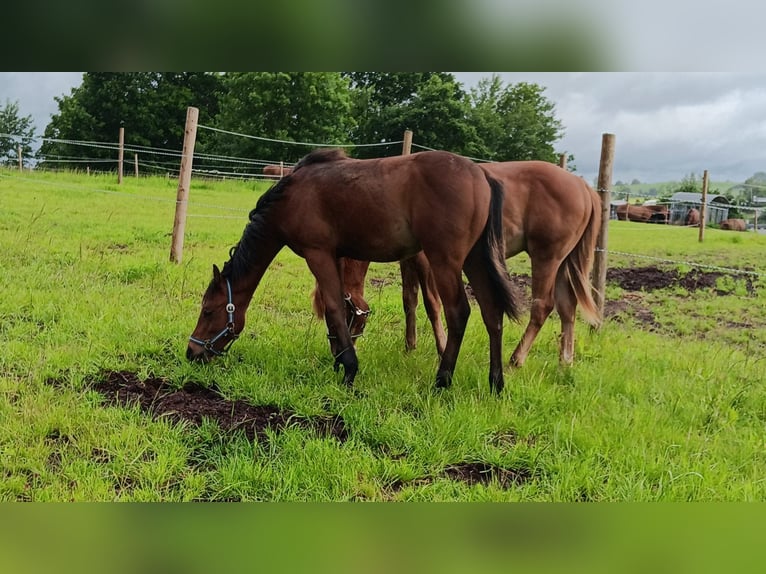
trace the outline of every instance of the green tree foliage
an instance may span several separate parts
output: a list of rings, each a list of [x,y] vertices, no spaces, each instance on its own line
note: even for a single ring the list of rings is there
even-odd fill
[[[6,105],[0,108],[0,162],[4,165],[18,165],[18,147],[21,145],[22,159],[32,156],[32,143],[35,137],[35,133],[32,116],[20,116],[19,103],[6,100]]]
[[[354,113],[359,123],[351,137],[357,143],[370,143],[398,142],[402,139],[404,130],[410,128],[416,135],[416,142],[420,145],[437,149],[443,149],[467,155],[477,154],[481,149],[475,129],[468,121],[469,105],[465,92],[452,74],[441,72],[353,72],[344,74],[351,79],[354,90]],[[371,157],[383,155],[395,155],[401,153],[401,146],[396,145],[389,148],[360,148],[355,151],[356,157]]]
[[[351,111],[351,92],[348,80],[339,73],[311,72],[286,73],[282,72],[227,73],[223,80],[223,95],[218,116],[215,123],[218,128],[237,133],[276,140],[340,145],[349,143],[349,136],[355,124]],[[220,154],[257,159],[268,159],[294,162],[310,151],[310,147],[218,133],[209,147]]]
[[[83,156],[82,147],[55,140],[74,140],[94,142],[117,142],[120,127],[125,127],[125,140],[127,144],[177,150],[181,150],[187,106],[200,107],[200,123],[209,122],[217,114],[220,88],[220,75],[196,72],[182,73],[119,73],[89,72],[84,74],[81,86],[74,88],[70,95],[56,98],[59,109],[46,128],[40,152],[41,159],[63,156]],[[103,147],[90,147],[87,156],[94,158],[115,158],[114,150]]]
[[[555,115],[555,105],[543,95],[545,88],[535,84],[522,82],[506,85],[496,74],[489,78],[483,78],[471,92],[471,120],[483,142],[484,156],[494,161],[541,160],[552,162],[558,162],[558,156],[553,145],[563,134],[563,126]]]
[[[690,174],[685,176],[679,184],[674,188],[673,193],[683,192],[696,193],[702,193],[702,186],[701,182],[694,172]]]
[[[212,167],[215,160],[205,160],[204,154],[292,163],[310,151],[311,147],[272,140],[326,144],[371,144],[398,142],[389,146],[359,147],[347,151],[355,157],[376,157],[400,154],[404,129],[413,130],[415,146],[447,150],[474,158],[500,161],[534,159],[558,162],[554,145],[564,132],[560,121],[555,116],[555,105],[545,97],[543,87],[530,83],[506,84],[496,75],[481,81],[469,94],[450,72],[314,72],[142,73],[85,73],[82,85],[56,100],[60,109],[46,128],[41,158],[58,156],[115,159],[114,144],[86,148],[68,144],[67,140],[116,143],[120,126],[125,128],[126,144],[176,150],[181,150],[186,109],[190,104],[200,109],[199,123],[219,130],[198,130],[195,167]],[[243,170],[252,172],[252,166],[244,164]]]

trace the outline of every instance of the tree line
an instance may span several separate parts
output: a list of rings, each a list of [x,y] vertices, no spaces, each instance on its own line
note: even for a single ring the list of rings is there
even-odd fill
[[[37,159],[44,163],[45,157],[82,157],[82,148],[62,140],[115,142],[121,126],[125,128],[127,144],[174,150],[181,150],[187,106],[200,108],[199,123],[216,129],[279,140],[333,144],[381,144],[400,141],[405,128],[414,131],[416,143],[427,148],[443,149],[471,157],[500,161],[536,159],[554,162],[559,158],[554,146],[564,133],[553,104],[544,94],[545,88],[533,83],[505,83],[497,74],[483,79],[476,85],[467,89],[449,72],[236,72],[218,73],[196,72],[138,72],[124,73],[88,72],[70,94],[54,98],[59,108],[45,128]],[[213,130],[199,130],[196,149],[200,153],[293,163],[311,150],[306,147],[237,136]],[[27,146],[30,140],[31,118],[18,118],[18,104],[7,103],[5,109],[0,108],[0,133],[17,133],[20,126],[11,124],[10,119],[21,120]],[[401,145],[347,148],[353,158],[401,154]],[[16,156],[16,143],[8,150],[7,142],[0,137],[0,160],[11,164]],[[88,158],[114,159],[114,149],[88,148]]]

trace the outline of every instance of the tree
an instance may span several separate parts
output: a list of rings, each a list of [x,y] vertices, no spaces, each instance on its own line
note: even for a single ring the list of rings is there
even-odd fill
[[[194,106],[200,109],[200,123],[211,123],[218,110],[218,100],[220,96],[220,75],[200,72],[176,73],[116,73],[84,73],[82,85],[72,89],[70,95],[56,98],[59,109],[45,129],[45,140],[40,151],[40,159],[53,159],[57,156],[102,159],[115,159],[114,147],[117,141],[120,127],[125,127],[126,144],[181,151],[187,106]],[[87,148],[81,145],[52,140],[75,140],[101,143],[105,145],[88,144]],[[168,161],[167,156],[157,156],[159,161]]]
[[[471,113],[472,122],[483,142],[486,158],[495,161],[541,160],[557,163],[558,157],[553,145],[563,134],[563,126],[555,115],[555,105],[543,95],[545,88],[535,84],[523,82],[505,85],[499,76],[482,79],[477,86],[471,90],[470,99],[472,104]]]
[[[219,153],[255,159],[295,161],[313,149],[307,146],[280,143],[273,140],[342,145],[349,143],[349,136],[355,123],[351,111],[351,92],[348,80],[339,73],[313,72],[248,72],[226,74],[223,80],[223,93],[219,114],[215,122],[217,128],[255,137],[251,138],[226,134],[217,134],[211,146]]]
[[[359,143],[374,143],[397,142],[401,140],[405,129],[413,130],[416,144],[436,149],[442,149],[466,155],[478,155],[481,150],[480,139],[468,118],[470,104],[464,91],[452,74],[443,72],[353,72],[343,74],[351,80],[354,93],[354,115],[359,121],[352,135],[353,141]],[[372,157],[401,154],[401,146],[358,148],[355,152],[356,157]]]
[[[35,138],[32,115],[20,117],[19,103],[6,100],[5,106],[0,108],[0,162],[4,165],[18,165],[18,147],[21,146],[22,158],[30,158],[33,152],[32,143]]]

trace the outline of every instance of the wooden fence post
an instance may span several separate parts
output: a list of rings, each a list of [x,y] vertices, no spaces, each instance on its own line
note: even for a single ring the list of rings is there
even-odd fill
[[[122,184],[123,172],[124,145],[124,127],[119,127],[119,137],[118,160],[118,184]]]
[[[702,193],[700,211],[700,217],[699,232],[698,241],[703,243],[704,237],[704,233],[706,222],[706,201],[708,189],[708,171],[704,170],[703,174]]]
[[[20,143],[19,144],[17,149],[18,153],[18,160],[19,172],[23,171],[22,147]]]
[[[402,155],[408,155],[411,153],[411,149],[413,133],[411,130],[407,129],[404,133],[404,138],[402,151]]]
[[[139,170],[138,155],[136,152],[134,155],[134,162],[135,170],[134,168],[135,176],[137,179],[139,176]]]
[[[183,147],[180,168],[178,189],[170,255],[170,261],[180,263],[182,259],[185,226],[191,173],[199,112],[198,108],[188,106],[185,126]]]
[[[564,169],[566,169],[567,165],[567,157],[566,153],[563,153],[559,155],[559,166]]]
[[[597,191],[601,199],[601,223],[600,230],[597,240],[593,271],[593,294],[601,317],[604,312],[607,263],[608,227],[611,213],[611,192],[615,142],[615,134],[603,133],[602,138],[602,145],[597,187]]]

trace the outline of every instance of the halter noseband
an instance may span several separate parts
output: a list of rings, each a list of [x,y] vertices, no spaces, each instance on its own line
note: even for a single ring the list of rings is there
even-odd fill
[[[216,356],[220,356],[226,353],[239,335],[235,331],[234,315],[235,309],[233,302],[231,285],[228,278],[225,278],[226,282],[228,301],[225,309],[228,315],[228,322],[224,329],[211,339],[203,340],[190,336],[190,341],[202,346],[208,352]],[[214,344],[220,339],[228,335],[232,337],[220,351],[214,348]]]
[[[346,294],[344,297],[344,301],[352,312],[352,314],[347,326],[350,333],[356,319],[363,316],[365,317],[370,316],[371,310],[363,310],[356,306],[352,299],[350,294]],[[360,333],[351,335],[352,340],[360,337],[364,334],[361,331]],[[338,336],[327,333],[328,339],[334,339]]]

